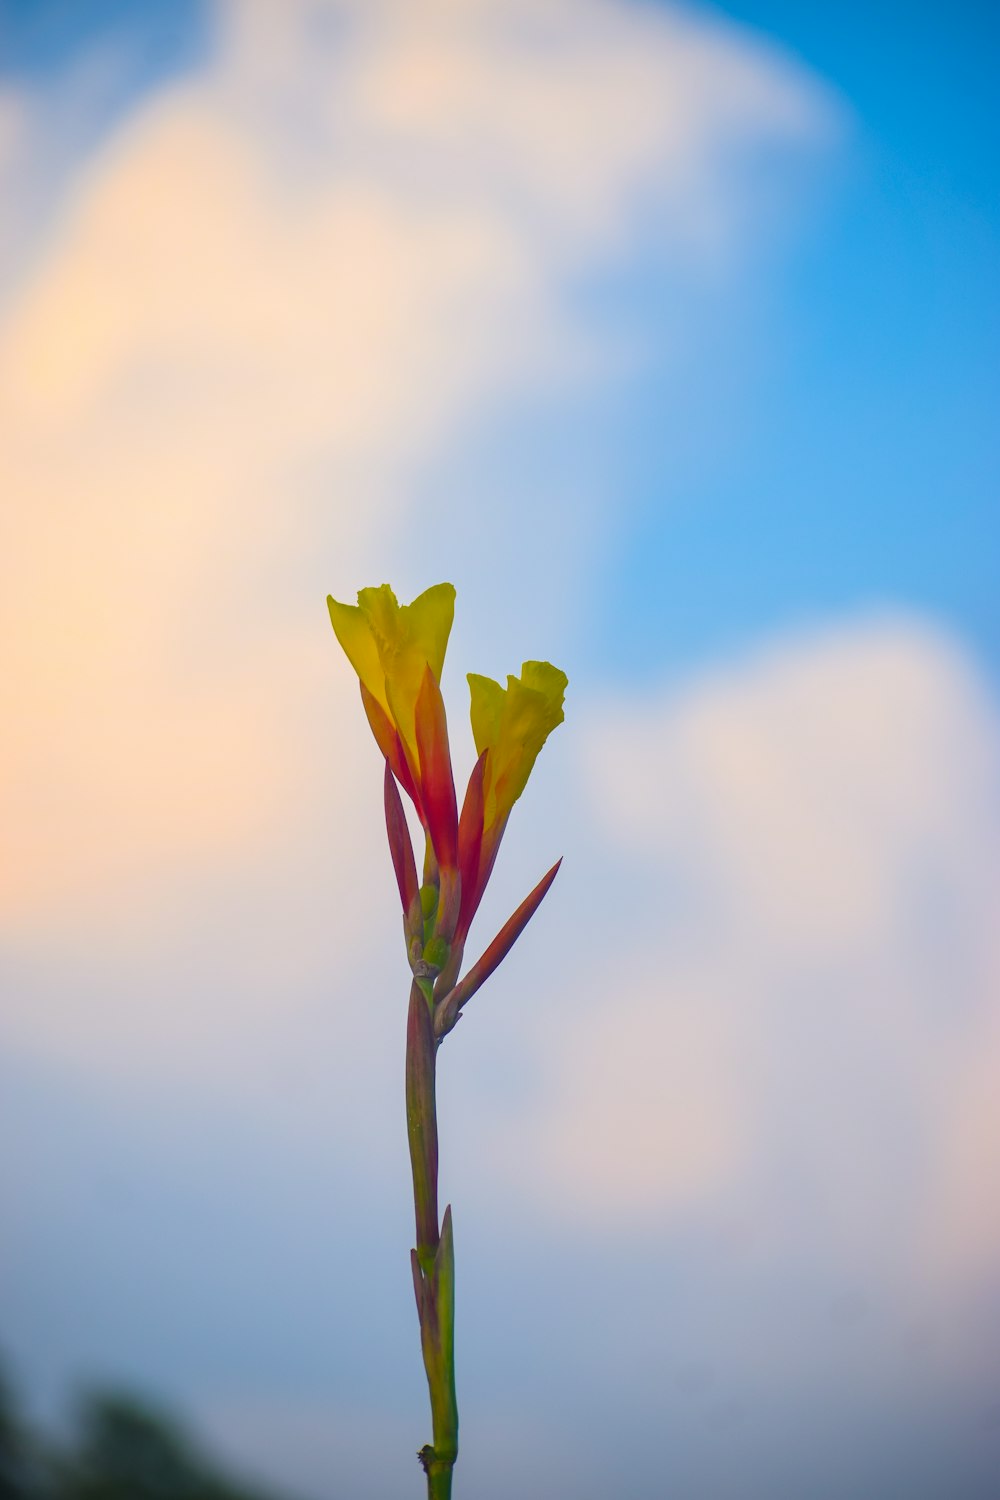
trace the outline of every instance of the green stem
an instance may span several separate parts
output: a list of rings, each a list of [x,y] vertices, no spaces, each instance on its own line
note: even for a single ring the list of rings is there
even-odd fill
[[[454,1365],[454,1257],[450,1207],[439,1228],[437,1191],[438,1149],[436,1110],[436,1052],[430,983],[415,981],[411,987],[407,1031],[406,1074],[406,1115],[413,1184],[417,1244],[411,1258],[424,1362],[431,1404],[433,1444],[423,1447],[419,1456],[428,1480],[428,1500],[450,1500],[452,1472],[458,1449],[458,1420]]]
[[[428,1485],[428,1500],[451,1500],[452,1490],[453,1460],[443,1464],[435,1461],[429,1463],[426,1469]]]

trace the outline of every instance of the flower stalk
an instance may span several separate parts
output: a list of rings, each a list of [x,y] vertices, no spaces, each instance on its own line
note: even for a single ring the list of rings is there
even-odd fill
[[[438,1225],[438,1147],[435,1092],[437,1042],[434,1036],[431,1002],[421,981],[415,979],[411,987],[407,1027],[406,1070],[406,1115],[413,1184],[417,1246],[411,1251],[411,1266],[420,1327],[422,1351],[430,1398],[433,1440],[418,1455],[428,1478],[428,1497],[450,1497],[452,1472],[458,1451],[458,1417],[454,1359],[454,1254],[450,1205],[446,1208],[443,1225]]]
[[[411,1250],[411,1268],[432,1417],[432,1441],[417,1454],[426,1476],[428,1500],[450,1500],[459,1442],[454,1352],[455,1269],[451,1206],[439,1221],[438,1194],[439,1149],[436,1110],[436,1064],[438,1048],[460,1019],[463,1007],[499,966],[551,887],[560,863],[553,866],[525,899],[476,963],[461,978],[466,939],[492,870],[512,808],[550,731],[562,720],[566,675],[548,663],[525,662],[520,678],[509,677],[506,688],[488,678],[470,675],[472,729],[478,754],[459,816],[440,678],[453,613],[454,588],[441,583],[401,608],[387,585],[359,592],[357,607],[328,600],[333,630],[359,676],[364,710],[385,761],[384,806],[387,835],[403,916],[404,943],[412,975],[407,1016],[405,1079],[406,1120],[413,1189],[416,1246]],[[410,798],[426,837],[422,884],[418,884],[417,865],[399,789]]]

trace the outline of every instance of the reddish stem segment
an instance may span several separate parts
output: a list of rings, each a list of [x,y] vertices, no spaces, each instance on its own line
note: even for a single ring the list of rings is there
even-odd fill
[[[454,1259],[450,1206],[439,1229],[437,1192],[438,1146],[436,1111],[436,1050],[429,983],[425,992],[416,980],[411,986],[407,1031],[406,1078],[406,1115],[413,1184],[417,1246],[410,1254],[421,1336],[421,1344],[431,1403],[433,1444],[425,1446],[418,1455],[427,1476],[429,1500],[450,1500],[453,1468],[458,1452],[458,1421],[454,1366]]]
[[[411,984],[407,1029],[406,1077],[406,1101],[407,1125],[413,1183],[417,1243],[416,1252],[423,1267],[433,1260],[439,1241],[437,1196],[438,1152],[435,1081],[435,1043],[431,1011],[418,983]]]

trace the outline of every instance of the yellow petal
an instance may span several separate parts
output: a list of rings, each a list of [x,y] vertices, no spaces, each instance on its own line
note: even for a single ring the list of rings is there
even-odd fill
[[[400,612],[404,617],[409,648],[418,653],[421,659],[429,665],[436,680],[440,682],[446,650],[454,615],[455,589],[451,583],[441,583],[426,590]]]
[[[421,666],[430,665],[436,680],[440,680],[447,643],[453,621],[455,592],[454,585],[445,583],[433,586],[418,596],[410,605],[400,606],[391,588],[385,584],[360,590],[358,595],[359,609],[366,619],[380,656],[386,676],[395,667],[400,656],[411,656],[421,662]]]
[[[545,712],[551,719],[548,732],[564,720],[563,704],[565,692],[568,685],[568,679],[565,673],[548,662],[528,661],[522,664],[521,679],[524,685],[542,694],[546,704]]]
[[[415,704],[428,665],[436,680],[440,679],[448,638],[453,620],[455,591],[453,585],[444,582],[427,590],[409,605],[401,607],[389,585],[362,589],[358,596],[360,613],[365,619],[376,653],[384,684],[382,699],[412,755],[416,754],[415,723]]]
[[[549,734],[564,718],[562,703],[567,680],[562,672],[546,663],[524,663],[521,680],[510,676],[497,756],[496,787],[498,800],[508,810],[523,791],[538,754]]]
[[[483,750],[496,744],[506,695],[505,690],[495,681],[484,676],[469,673],[467,679],[470,687],[472,728],[477,754],[481,755]]]
[[[384,676],[376,643],[367,615],[360,607],[343,604],[328,596],[328,607],[335,634],[360,679],[376,699],[388,711]]]

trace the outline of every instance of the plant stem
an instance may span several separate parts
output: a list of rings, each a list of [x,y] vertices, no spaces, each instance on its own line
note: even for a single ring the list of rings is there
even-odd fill
[[[424,1447],[419,1455],[428,1483],[428,1500],[450,1500],[453,1467],[458,1453],[458,1420],[454,1365],[454,1257],[450,1206],[439,1228],[437,1191],[438,1151],[436,1108],[436,1042],[433,1025],[433,996],[429,983],[416,981],[411,986],[407,1030],[406,1069],[406,1114],[414,1196],[417,1247],[410,1254],[432,1418],[433,1444]]]

